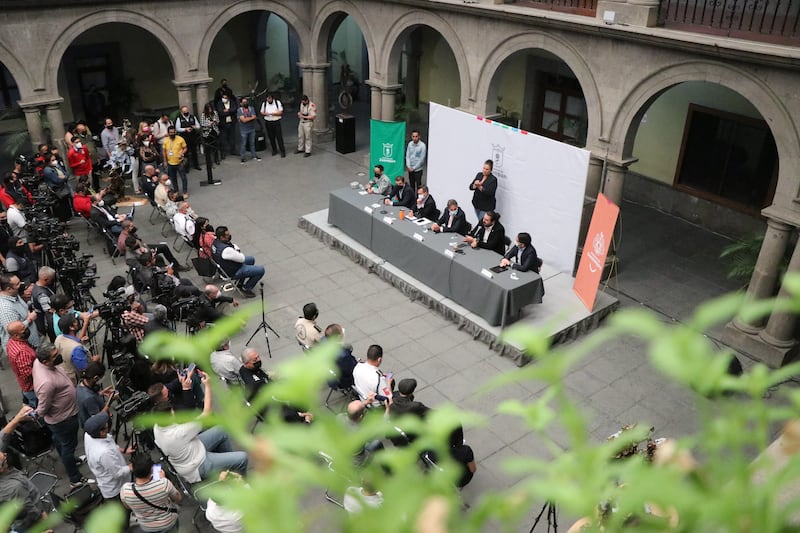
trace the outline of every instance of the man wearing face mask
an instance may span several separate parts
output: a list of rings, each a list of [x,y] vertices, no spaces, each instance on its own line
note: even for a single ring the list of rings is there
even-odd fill
[[[182,137],[176,133],[176,129],[173,125],[168,128],[168,135],[163,144],[163,160],[167,165],[167,174],[171,181],[177,189],[177,177],[180,175],[184,193],[184,197],[188,197],[188,181],[186,172],[184,166],[184,160],[188,149],[186,141]]]
[[[6,329],[10,337],[6,347],[6,352],[11,368],[20,387],[23,398],[25,403],[35,409],[38,402],[33,386],[32,370],[36,355],[35,349],[29,344],[28,339],[30,335],[30,330],[20,321],[14,321],[7,326]]]
[[[168,136],[168,128],[173,125],[169,118],[168,114],[165,113],[161,115],[160,119],[155,122],[151,125],[151,130],[154,138],[158,145],[159,151],[163,148],[163,142]]]
[[[92,170],[92,159],[88,147],[84,145],[80,137],[76,136],[73,137],[73,143],[68,152],[68,163],[73,174],[77,177],[79,181],[87,181],[91,178]]]
[[[59,320],[58,326],[62,333],[56,337],[55,346],[63,360],[64,368],[69,377],[77,384],[79,375],[85,370],[90,362],[98,362],[102,359],[100,355],[91,355],[82,342],[82,338],[78,336],[81,331],[84,331],[84,319],[73,314],[67,314]]]
[[[36,278],[36,268],[34,262],[26,256],[26,251],[27,247],[24,240],[18,237],[10,237],[8,243],[9,249],[6,255],[6,262],[5,266],[8,273],[17,275],[21,280],[32,284]]]
[[[138,230],[133,220],[124,220],[121,224],[122,230],[117,241],[117,250],[124,255],[127,249],[126,240],[128,236],[133,236],[137,241],[137,248],[146,248],[153,251],[157,254],[162,255],[165,260],[165,264],[173,264],[176,270],[183,272],[191,270],[192,267],[181,265],[166,243],[150,244],[146,244],[137,234]]]
[[[463,235],[468,232],[468,224],[464,213],[454,198],[447,201],[447,208],[442,214],[437,223],[432,224],[431,230],[435,232],[451,232]]]
[[[55,270],[47,266],[39,267],[38,274],[38,278],[32,289],[32,301],[34,309],[37,313],[36,323],[38,331],[49,336],[52,342],[55,338],[52,329],[48,331],[46,318],[50,319],[53,312],[51,300],[56,294],[52,288],[55,282],[56,274]]]
[[[257,121],[257,116],[254,109],[250,104],[246,97],[241,99],[241,105],[236,113],[239,124],[240,134],[240,151],[241,163],[244,164],[246,160],[245,155],[248,149],[251,151],[251,159],[261,160],[260,156],[256,153],[255,146],[255,136]]]
[[[215,262],[233,279],[237,280],[241,283],[243,295],[248,298],[256,297],[253,289],[265,274],[264,266],[255,265],[255,258],[251,256],[245,256],[237,246],[231,242],[231,234],[226,226],[218,226],[215,233],[217,237],[212,245],[212,254]]]
[[[385,204],[405,207],[411,210],[415,202],[414,191],[406,181],[404,176],[397,176],[395,179],[395,184],[387,196],[389,196],[383,200]]]
[[[0,341],[5,349],[9,339],[9,335],[6,327],[13,322],[17,321],[21,321],[26,327],[30,328],[30,334],[29,343],[36,348],[40,343],[40,337],[35,322],[38,314],[34,311],[28,311],[28,305],[18,296],[21,281],[16,275],[6,274],[0,274]]]
[[[105,118],[105,127],[101,134],[101,140],[104,151],[103,155],[105,159],[111,159],[113,153],[120,140],[120,135],[118,129],[115,127],[111,118]]]
[[[242,364],[239,370],[239,375],[244,386],[247,392],[247,397],[248,401],[252,401],[262,388],[270,384],[270,380],[267,374],[263,369],[260,354],[253,348],[248,348],[243,349],[242,356]],[[313,421],[313,416],[310,412],[306,412],[285,404],[281,404],[281,411],[283,419],[287,422],[310,423]],[[262,411],[262,416],[266,413]]]
[[[522,232],[518,234],[515,245],[511,247],[500,262],[500,266],[511,266],[513,270],[528,271],[532,270],[538,273],[541,263],[532,244],[530,233]]]
[[[197,170],[201,170],[198,160],[197,149],[200,138],[200,123],[196,116],[192,114],[187,106],[182,106],[180,115],[176,118],[176,132],[185,139],[188,149],[189,159],[192,166]]]
[[[415,206],[413,210],[413,215],[417,218],[425,218],[429,220],[437,220],[440,213],[433,198],[429,193],[429,189],[426,185],[422,185],[417,188],[417,198]]]
[[[228,88],[228,92],[221,93],[218,88],[219,98],[215,98],[215,105],[219,117],[220,137],[219,141],[221,154],[223,159],[228,154],[234,155],[235,151],[235,133],[237,121],[237,114],[238,104],[236,98]]]
[[[374,167],[374,174],[372,179],[367,184],[365,188],[368,193],[373,194],[377,194],[383,196],[389,195],[392,185],[389,177],[385,174],[383,165],[379,164]]]
[[[37,359],[34,363],[33,370],[34,387],[39,403],[35,411],[38,416],[43,418],[45,423],[52,433],[54,443],[70,480],[70,488],[76,488],[87,482],[78,469],[79,464],[75,454],[78,441],[78,410],[75,384],[66,373],[62,364],[63,358],[53,344],[45,342],[37,350]]]
[[[220,86],[215,90],[214,97],[214,101],[217,102],[221,101],[224,98],[228,98],[231,102],[236,100],[234,91],[229,87],[227,79],[223,78],[220,83]]]
[[[91,417],[101,412],[108,413],[113,392],[112,387],[102,388],[101,382],[106,370],[105,366],[100,362],[90,362],[82,373],[82,378],[77,387],[76,392],[76,399],[78,406],[78,418],[80,426],[84,428],[87,420]]]

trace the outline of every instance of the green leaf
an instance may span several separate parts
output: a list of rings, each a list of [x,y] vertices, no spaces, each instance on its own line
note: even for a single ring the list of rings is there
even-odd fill
[[[91,514],[86,524],[85,529],[86,533],[110,533],[123,531],[128,527],[125,522],[126,514],[121,505],[116,502],[107,502]]]

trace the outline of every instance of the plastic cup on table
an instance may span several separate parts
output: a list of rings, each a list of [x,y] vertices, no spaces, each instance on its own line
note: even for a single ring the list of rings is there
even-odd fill
[[[405,213],[403,209],[400,209],[399,214],[399,218],[400,220],[404,220],[405,216]]]

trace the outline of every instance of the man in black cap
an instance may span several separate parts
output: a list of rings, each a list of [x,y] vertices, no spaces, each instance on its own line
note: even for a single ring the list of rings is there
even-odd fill
[[[84,426],[85,432],[84,439],[84,447],[88,465],[95,477],[97,485],[104,499],[119,499],[119,495],[123,485],[131,480],[131,464],[127,462],[112,435],[109,434],[110,428],[110,417],[108,413],[102,411],[86,419]],[[125,453],[132,453],[132,450],[126,450]]]

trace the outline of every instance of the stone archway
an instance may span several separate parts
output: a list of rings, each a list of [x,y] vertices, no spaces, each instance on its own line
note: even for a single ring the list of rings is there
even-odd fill
[[[311,62],[315,64],[327,62],[330,42],[341,20],[346,16],[352,17],[360,29],[366,45],[370,72],[363,75],[364,79],[371,78],[375,70],[376,56],[377,52],[374,40],[369,24],[361,11],[350,2],[345,0],[341,0],[326,4],[320,12],[316,14],[312,27],[311,35],[314,40],[311,50]]]
[[[1,61],[14,79],[22,100],[33,96],[33,87],[29,73],[25,68],[4,45],[0,42],[0,55]]]
[[[160,21],[153,19],[141,14],[130,11],[113,9],[97,12],[84,18],[79,19],[69,26],[67,30],[59,36],[58,40],[54,43],[46,60],[43,64],[42,78],[45,88],[49,94],[56,95],[59,66],[67,49],[75,39],[92,28],[103,24],[116,23],[129,24],[140,28],[150,34],[161,43],[173,67],[173,77],[192,69],[186,52],[181,45],[172,35],[171,31],[162,25]]]
[[[631,156],[639,122],[651,103],[668,89],[680,83],[690,81],[703,81],[720,85],[736,92],[748,100],[758,111],[770,127],[778,150],[780,164],[778,186],[775,195],[776,200],[782,197],[788,199],[795,198],[797,190],[782,189],[796,181],[797,166],[800,161],[800,140],[796,125],[780,99],[768,85],[745,70],[710,61],[690,61],[667,67],[652,74],[638,83],[622,101],[611,123],[608,137],[613,152],[621,161]]]
[[[279,3],[259,0],[246,0],[228,7],[216,16],[205,32],[197,52],[196,62],[199,72],[205,75],[208,71],[211,48],[218,34],[226,24],[239,15],[252,11],[264,11],[273,13],[283,19],[294,32],[297,37],[301,59],[309,51],[308,43],[310,39],[309,29],[299,14],[293,10]]]
[[[430,28],[440,34],[452,52],[458,69],[460,85],[460,101],[462,106],[472,98],[474,93],[472,87],[469,65],[463,44],[454,29],[441,17],[430,12],[418,10],[412,10],[403,15],[393,23],[384,40],[381,52],[375,70],[378,75],[382,75],[389,86],[397,83],[398,71],[400,56],[405,36],[416,27],[422,26]]]
[[[587,143],[591,143],[603,134],[603,124],[602,103],[595,79],[584,58],[577,49],[561,38],[544,33],[527,33],[511,36],[498,45],[486,59],[480,71],[475,91],[476,103],[476,108],[482,112],[487,112],[487,98],[493,78],[504,61],[516,53],[529,49],[543,50],[555,56],[566,64],[575,76],[581,86],[586,104],[588,116]]]

